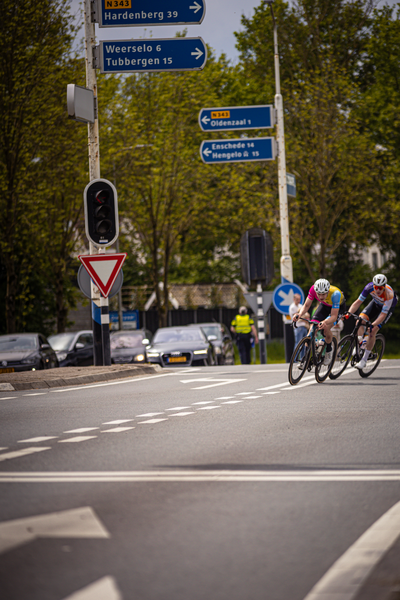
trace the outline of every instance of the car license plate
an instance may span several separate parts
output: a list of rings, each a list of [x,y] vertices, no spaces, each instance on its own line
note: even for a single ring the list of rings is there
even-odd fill
[[[169,363],[175,362],[175,363],[179,362],[181,363],[186,362],[186,357],[182,356],[184,357],[170,357],[168,360]]]
[[[12,373],[14,372],[14,368],[12,367],[10,368],[0,368],[0,373]]]

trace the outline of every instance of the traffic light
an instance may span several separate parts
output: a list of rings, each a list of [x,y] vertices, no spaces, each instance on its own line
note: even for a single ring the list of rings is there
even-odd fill
[[[241,257],[242,275],[245,282],[250,286],[255,283],[260,283],[263,285],[267,285],[272,281],[274,274],[273,245],[270,235],[264,230],[258,228],[254,228],[246,231],[242,236],[241,241]]]
[[[107,180],[103,179],[94,179],[86,187],[84,193],[85,226],[87,238],[97,247],[102,247],[110,245],[115,242],[118,237],[119,231],[117,191],[113,184]]]

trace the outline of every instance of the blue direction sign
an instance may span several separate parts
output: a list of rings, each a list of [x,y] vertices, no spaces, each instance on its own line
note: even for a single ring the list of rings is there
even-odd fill
[[[304,294],[302,289],[297,284],[289,282],[281,284],[274,289],[273,296],[273,303],[276,310],[280,313],[284,315],[289,315],[289,308],[293,301],[294,294],[296,293],[300,294],[301,298],[301,305],[304,301]]]
[[[204,0],[97,0],[97,19],[100,27],[144,26],[149,25],[155,26],[161,25],[198,24],[203,21],[205,14],[205,4]]]
[[[95,66],[100,69],[102,73],[115,73],[169,71],[200,70],[205,66],[207,58],[207,51],[206,46],[202,38],[187,38],[183,38],[132,40],[102,41],[96,48],[95,57],[96,61]]]
[[[273,107],[270,105],[260,105],[256,106],[231,107],[221,108],[205,108],[200,111],[199,116],[199,125],[203,131],[214,131],[270,128],[274,126],[272,115]]]
[[[200,155],[204,163],[208,164],[215,163],[226,163],[237,162],[274,160],[276,155],[276,147],[275,138],[270,137],[260,138],[249,138],[229,139],[213,140],[203,141],[200,148]]]

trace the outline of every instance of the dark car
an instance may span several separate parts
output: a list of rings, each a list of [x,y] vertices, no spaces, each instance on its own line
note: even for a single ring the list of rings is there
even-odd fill
[[[58,368],[59,365],[56,354],[45,337],[41,334],[35,333],[27,333],[23,334],[13,334],[0,336],[0,373],[26,371],[54,368]]]
[[[93,332],[90,330],[82,330],[77,332],[63,333],[53,335],[49,337],[49,341],[57,356],[60,367],[73,366],[89,366],[94,364],[93,351]]]
[[[142,363],[146,362],[146,347],[150,342],[152,338],[151,332],[147,330],[128,330],[124,331],[112,332],[110,337],[111,353],[111,362],[115,364],[134,363]]]
[[[210,322],[208,323],[190,324],[188,327],[200,327],[204,332],[209,340],[213,345],[218,365],[235,365],[234,352],[234,344],[230,333],[225,324]]]
[[[147,358],[150,363],[157,363],[164,367],[167,366],[180,366],[213,365],[216,363],[214,351],[212,344],[208,340],[201,328],[191,328],[184,326],[182,327],[168,327],[158,329],[155,334],[152,343],[147,349]]]

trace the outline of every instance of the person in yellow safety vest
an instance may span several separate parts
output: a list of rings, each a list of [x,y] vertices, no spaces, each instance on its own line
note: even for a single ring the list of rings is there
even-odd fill
[[[258,343],[257,331],[255,327],[253,319],[247,314],[247,308],[243,306],[239,308],[239,314],[231,321],[231,331],[236,334],[236,341],[238,348],[240,359],[242,364],[251,364],[251,338],[254,337],[255,343]]]

